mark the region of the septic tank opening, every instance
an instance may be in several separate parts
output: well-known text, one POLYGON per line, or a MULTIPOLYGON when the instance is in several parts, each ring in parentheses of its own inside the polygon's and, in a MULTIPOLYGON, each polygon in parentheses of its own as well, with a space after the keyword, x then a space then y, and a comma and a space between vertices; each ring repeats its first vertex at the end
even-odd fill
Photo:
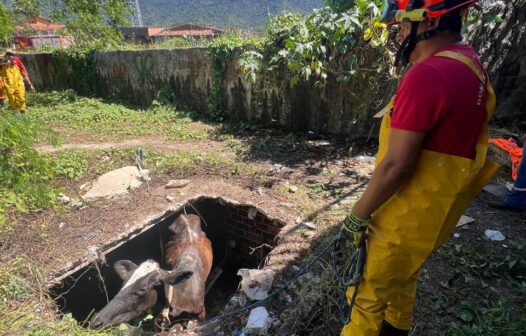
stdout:
MULTIPOLYGON (((237 289, 240 279, 237 275, 238 268, 258 268, 275 244, 274 240, 282 224, 278 221, 270 219, 250 205, 235 205, 218 198, 202 197, 188 202, 188 204, 159 222, 155 223, 138 235, 105 254, 106 264, 102 265, 94 263, 80 269, 49 290, 62 313, 71 313, 74 318, 81 323, 90 319, 93 313, 103 308, 117 293, 122 285, 122 281, 113 269, 114 262, 126 258, 137 264, 152 258, 165 267, 163 255, 164 249, 172 234, 167 228, 181 214, 196 214, 202 217, 202 227, 212 243, 214 261, 211 276, 218 267, 223 271, 206 296, 205 300, 207 319, 219 313, 224 307, 228 300, 237 289)), ((160 293, 158 303, 153 314, 158 314, 164 305, 164 293, 160 293)))

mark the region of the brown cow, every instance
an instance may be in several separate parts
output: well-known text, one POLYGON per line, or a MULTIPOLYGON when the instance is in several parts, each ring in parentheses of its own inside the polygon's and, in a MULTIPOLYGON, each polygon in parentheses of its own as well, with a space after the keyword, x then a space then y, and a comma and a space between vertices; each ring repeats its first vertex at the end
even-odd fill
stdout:
POLYGON ((93 319, 90 324, 91 328, 96 328, 128 322, 145 313, 155 305, 157 300, 157 293, 154 287, 162 282, 165 286, 165 292, 170 308, 170 316, 175 317, 184 312, 196 314, 200 320, 204 320, 205 316, 204 298, 205 294, 205 282, 212 267, 212 250, 211 243, 201 229, 199 216, 193 215, 180 215, 168 229, 175 234, 166 246, 166 261, 173 271, 165 271, 160 268, 157 262, 150 260, 144 262, 138 266, 127 260, 122 260, 115 263, 114 268, 124 281, 123 286, 119 292, 93 319))
POLYGON ((170 285, 165 285, 165 290, 167 301, 170 306, 170 316, 175 317, 184 312, 193 314, 197 314, 199 320, 205 320, 205 308, 204 304, 205 290, 205 282, 211 270, 213 258, 211 242, 201 228, 201 222, 199 216, 191 215, 180 215, 169 228, 174 234, 173 239, 168 243, 166 251, 166 263, 173 268, 180 268, 193 271, 193 275, 185 282, 176 286, 170 285))

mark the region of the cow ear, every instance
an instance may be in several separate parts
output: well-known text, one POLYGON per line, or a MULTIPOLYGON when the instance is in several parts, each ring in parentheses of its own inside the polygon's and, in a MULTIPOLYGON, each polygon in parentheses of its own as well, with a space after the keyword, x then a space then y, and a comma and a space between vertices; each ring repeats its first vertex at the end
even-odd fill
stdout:
POLYGON ((114 265, 114 269, 119 276, 120 276, 122 280, 125 280, 128 276, 129 273, 135 270, 138 266, 134 263, 132 261, 126 260, 118 260, 114 265))
POLYGON ((243 278, 244 278, 250 275, 250 270, 248 269, 239 269, 237 273, 237 275, 242 277, 243 278))

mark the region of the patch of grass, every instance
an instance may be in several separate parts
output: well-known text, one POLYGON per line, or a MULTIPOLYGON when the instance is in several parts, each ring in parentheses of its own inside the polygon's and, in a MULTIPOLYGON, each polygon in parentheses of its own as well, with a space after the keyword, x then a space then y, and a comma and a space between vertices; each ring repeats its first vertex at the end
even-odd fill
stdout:
POLYGON ((74 133, 80 131, 100 135, 106 139, 123 139, 136 136, 159 136, 168 139, 203 139, 209 137, 208 131, 190 129, 188 125, 192 121, 187 112, 175 110, 172 106, 158 103, 145 110, 135 109, 116 103, 108 102, 95 98, 78 97, 72 90, 62 92, 53 92, 32 94, 28 95, 28 103, 31 108, 29 112, 30 118, 49 127, 58 128, 69 133, 74 133))
POLYGON ((54 313, 56 309, 53 302, 45 292, 43 275, 40 270, 24 258, 17 258, 5 263, 0 264, 0 335, 21 335, 42 336, 46 335, 83 336, 98 336, 123 335, 116 329, 109 329, 102 331, 91 330, 80 327, 70 314, 58 319, 54 313))
POLYGON ((447 243, 437 252, 438 256, 449 265, 453 272, 451 277, 447 281, 440 283, 443 289, 440 295, 434 298, 433 311, 436 316, 436 325, 440 335, 452 335, 456 336, 473 335, 523 335, 526 328, 526 262, 524 255, 525 245, 524 241, 519 242, 509 241, 510 248, 504 253, 495 254, 493 250, 488 250, 486 245, 480 244, 465 245, 458 243, 447 243), (509 300, 513 296, 513 303, 509 300), (449 319, 450 323, 443 323, 449 319))
POLYGON ((197 172, 202 172, 209 175, 220 176, 237 176, 249 178, 256 178, 261 176, 266 172, 259 165, 221 156, 213 153, 185 152, 180 152, 173 154, 164 155, 150 151, 149 158, 147 152, 145 163, 146 168, 151 167, 154 173, 181 176, 189 176, 193 175, 197 172))

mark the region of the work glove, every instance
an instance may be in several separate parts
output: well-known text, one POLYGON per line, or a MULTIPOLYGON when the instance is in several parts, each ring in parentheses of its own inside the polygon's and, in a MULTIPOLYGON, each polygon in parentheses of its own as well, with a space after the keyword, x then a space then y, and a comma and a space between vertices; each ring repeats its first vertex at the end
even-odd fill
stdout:
POLYGON ((333 254, 334 263, 337 268, 339 273, 345 272, 349 269, 352 256, 356 249, 360 247, 363 242, 362 238, 370 222, 370 219, 360 219, 351 212, 350 212, 340 224, 340 231, 334 247, 333 254))

